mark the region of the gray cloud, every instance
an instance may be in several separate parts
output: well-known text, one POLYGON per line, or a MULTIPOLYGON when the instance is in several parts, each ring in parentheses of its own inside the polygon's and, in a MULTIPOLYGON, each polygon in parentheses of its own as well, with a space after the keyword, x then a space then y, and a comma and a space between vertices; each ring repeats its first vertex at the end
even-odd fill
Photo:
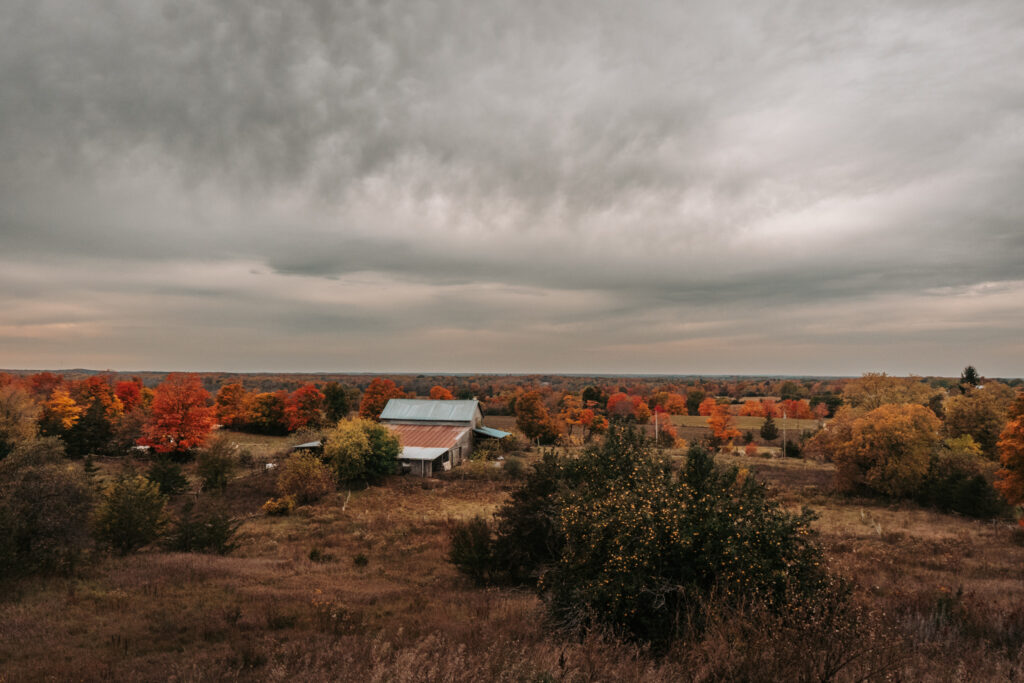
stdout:
POLYGON ((1024 58, 1024 7, 1016 2, 895 2, 849 5, 753 3, 738 11, 716 3, 518 3, 507 8, 456 0, 397 3, 274 2, 168 3, 109 0, 86 5, 44 0, 9 4, 0 13, 0 266, 0 350, 16 365, 89 364, 290 369, 347 368, 694 371, 954 371, 968 361, 1004 374, 1020 374, 1024 304, 1005 294, 1023 289, 1024 82, 1016 74, 1024 58), (168 342, 178 330, 196 343, 168 342), (897 365, 909 344, 921 350, 897 365), (915 320, 927 308, 928 332, 915 320))

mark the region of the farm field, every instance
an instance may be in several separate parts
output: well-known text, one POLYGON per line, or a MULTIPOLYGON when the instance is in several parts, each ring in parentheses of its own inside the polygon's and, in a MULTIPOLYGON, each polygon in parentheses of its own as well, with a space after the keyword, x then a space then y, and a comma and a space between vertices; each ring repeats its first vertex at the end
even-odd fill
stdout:
MULTIPOLYGON (((259 466, 261 459, 280 457, 290 440, 258 437, 245 447, 260 450, 255 468, 238 472, 220 502, 241 520, 239 549, 225 557, 146 550, 131 557, 106 557, 69 579, 29 580, 5 591, 0 602, 0 681, 63 679, 72 671, 76 680, 448 680, 719 680, 732 677, 752 657, 785 657, 764 644, 749 648, 713 633, 687 651, 658 658, 633 646, 590 640, 575 642, 552 637, 544 624, 542 603, 528 590, 474 587, 446 561, 450 521, 494 513, 516 484, 490 465, 462 467, 435 481, 393 476, 382 487, 332 495, 287 517, 266 517, 258 509, 274 492, 274 476, 259 466)), ((870 610, 888 641, 871 645, 891 659, 892 672, 904 680, 1007 680, 1021 674, 1018 646, 1024 641, 1024 550, 1011 524, 973 521, 905 505, 882 505, 869 500, 839 498, 831 494, 832 467, 808 461, 722 456, 719 462, 739 467, 769 482, 787 506, 809 505, 821 515, 816 524, 832 568, 855 583, 856 600, 870 610)), ((107 475, 121 466, 115 461, 100 462, 107 475)))

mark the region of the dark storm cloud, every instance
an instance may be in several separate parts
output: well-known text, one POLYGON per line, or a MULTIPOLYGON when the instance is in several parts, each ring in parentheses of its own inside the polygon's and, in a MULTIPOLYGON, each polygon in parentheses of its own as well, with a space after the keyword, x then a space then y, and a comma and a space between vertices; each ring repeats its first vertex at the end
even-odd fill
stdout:
POLYGON ((1016 2, 755 3, 732 9, 720 3, 523 2, 503 7, 463 0, 407 2, 12 2, 0 11, 0 266, 0 349, 36 365, 29 340, 63 338, 65 356, 93 345, 148 365, 296 366, 280 350, 297 348, 315 366, 460 368, 455 348, 479 369, 507 369, 478 351, 481 344, 508 344, 517 368, 673 370, 679 354, 689 354, 695 370, 726 366, 744 347, 768 343, 767 329, 782 315, 789 326, 761 370, 853 371, 885 365, 899 340, 924 347, 917 314, 928 309, 931 335, 948 335, 951 347, 889 370, 940 372, 956 353, 981 355, 1008 373, 1024 372, 1019 360, 1024 305, 1012 303, 1024 287, 1024 162, 1023 4, 1016 2), (218 361, 204 346, 219 332, 253 350, 218 361), (159 333, 174 326, 195 331, 193 349, 173 348, 159 333), (650 346, 642 363, 630 345, 640 330, 650 346), (974 337, 956 330, 970 317, 974 337))

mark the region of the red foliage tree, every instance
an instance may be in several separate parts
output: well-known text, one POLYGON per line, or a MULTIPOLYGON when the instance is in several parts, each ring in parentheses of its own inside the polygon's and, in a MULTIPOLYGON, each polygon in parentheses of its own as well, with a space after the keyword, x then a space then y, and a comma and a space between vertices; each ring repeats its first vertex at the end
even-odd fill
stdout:
POLYGON ((143 435, 139 440, 140 444, 149 446, 158 453, 170 453, 181 455, 204 444, 215 423, 215 409, 208 405, 210 394, 203 388, 199 375, 192 373, 172 373, 156 388, 150 417, 143 429, 143 435))
POLYGON ((323 420, 322 413, 325 403, 325 396, 318 388, 310 383, 294 391, 288 398, 286 402, 285 412, 289 431, 295 431, 306 426, 315 427, 320 426, 323 420))
POLYGON ((141 381, 120 381, 115 385, 114 392, 123 405, 126 411, 130 411, 139 406, 142 402, 142 386, 141 381))
POLYGON ((558 430, 548 411, 541 394, 535 390, 519 396, 516 401, 515 410, 517 426, 529 440, 537 439, 542 443, 552 443, 558 438, 558 430))
POLYGON ((359 416, 378 421, 381 413, 389 400, 393 398, 404 398, 406 393, 391 380, 380 378, 374 378, 363 394, 359 409, 359 416))
POLYGON ((454 396, 451 391, 444 387, 436 385, 430 389, 429 396, 431 400, 453 400, 454 396))

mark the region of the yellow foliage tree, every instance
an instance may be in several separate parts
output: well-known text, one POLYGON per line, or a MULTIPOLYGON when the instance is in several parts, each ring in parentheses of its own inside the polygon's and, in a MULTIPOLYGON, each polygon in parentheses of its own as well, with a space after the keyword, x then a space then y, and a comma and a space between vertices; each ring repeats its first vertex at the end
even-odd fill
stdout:
POLYGON ((849 490, 865 487, 883 494, 898 497, 911 495, 916 492, 928 473, 931 457, 939 443, 940 420, 928 409, 920 404, 885 404, 850 422, 847 416, 838 427, 843 431, 833 435, 832 456, 838 467, 837 482, 840 489, 849 490))

